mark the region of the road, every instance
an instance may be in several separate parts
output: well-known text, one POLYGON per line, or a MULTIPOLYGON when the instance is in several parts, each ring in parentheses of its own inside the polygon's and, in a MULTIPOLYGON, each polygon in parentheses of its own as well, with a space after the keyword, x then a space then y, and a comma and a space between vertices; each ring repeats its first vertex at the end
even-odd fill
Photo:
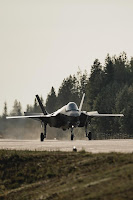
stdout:
POLYGON ((85 140, 65 141, 57 140, 46 140, 43 142, 38 141, 40 140, 18 140, 0 139, 0 149, 9 149, 22 150, 26 150, 51 151, 72 151, 74 146, 77 148, 77 151, 85 150, 85 151, 94 153, 105 152, 116 152, 129 153, 133 152, 133 139, 124 139, 116 140, 118 139, 112 140, 93 140, 89 141, 85 140))

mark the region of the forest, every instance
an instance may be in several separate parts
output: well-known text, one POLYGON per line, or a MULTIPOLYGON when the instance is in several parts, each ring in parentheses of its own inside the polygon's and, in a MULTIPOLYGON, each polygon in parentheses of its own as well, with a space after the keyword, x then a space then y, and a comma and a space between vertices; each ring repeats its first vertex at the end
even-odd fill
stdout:
MULTIPOLYGON (((133 138, 133 56, 129 61, 126 54, 127 53, 123 52, 118 56, 115 55, 111 57, 108 53, 106 57, 104 65, 102 65, 98 59, 95 59, 89 73, 87 71, 81 72, 83 71, 79 70, 76 75, 71 75, 63 80, 57 92, 56 92, 54 87, 52 87, 45 101, 40 94, 42 100, 45 106, 47 111, 50 113, 55 111, 71 101, 73 101, 79 105, 84 92, 86 94, 84 104, 82 110, 91 111, 97 111, 100 113, 123 113, 124 117, 118 118, 120 117, 112 118, 107 117, 101 118, 92 118, 90 128, 93 134, 93 139, 128 138, 133 138)), ((3 108, 3 112, 0 118, 0 136, 3 138, 35 139, 39 138, 41 129, 40 123, 33 120, 28 119, 24 120, 7 120, 6 117, 8 114, 8 106, 5 101, 3 108)), ((63 132, 62 130, 48 127, 48 131, 47 138, 51 139, 54 138, 61 139, 70 137, 70 130, 63 132)), ((23 115, 21 102, 15 99, 13 107, 9 115, 23 115)), ((36 99, 35 99, 33 105, 27 104, 26 112, 41 112, 41 111, 36 99)), ((75 135, 76 139, 80 139, 85 138, 85 132, 83 128, 75 128, 75 135)))

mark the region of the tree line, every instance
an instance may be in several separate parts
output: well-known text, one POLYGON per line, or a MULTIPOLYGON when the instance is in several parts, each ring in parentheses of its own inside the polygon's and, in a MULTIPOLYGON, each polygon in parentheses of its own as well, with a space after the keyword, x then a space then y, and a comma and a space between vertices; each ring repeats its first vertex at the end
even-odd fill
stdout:
MULTIPOLYGON (((47 96, 45 103, 43 98, 41 96, 41 99, 49 113, 53 112, 69 102, 70 101, 75 101, 79 106, 83 93, 87 94, 83 105, 83 110, 90 111, 97 111, 100 113, 123 113, 125 117, 119 118, 120 117, 112 118, 107 117, 101 118, 92 118, 91 123, 90 129, 93 133, 93 138, 95 139, 124 137, 129 138, 133 138, 133 57, 128 61, 125 51, 118 56, 115 55, 111 57, 109 54, 106 56, 104 65, 102 65, 98 59, 95 59, 93 64, 91 67, 91 71, 89 75, 87 71, 81 72, 83 71, 79 70, 76 75, 71 75, 63 80, 59 88, 57 94, 53 86, 47 96)), ((7 122, 6 118, 7 114, 7 105, 5 101, 3 114, 0 118, 0 130, 4 130, 7 134, 6 130, 11 130, 16 127, 20 132, 20 127, 24 135, 23 127, 25 127, 25 135, 27 134, 26 127, 29 132, 32 128, 35 132, 37 124, 32 120, 13 120, 7 122)), ((13 107, 9 115, 22 115, 22 107, 19 101, 15 100, 13 107)), ((33 105, 28 104, 25 112, 41 112, 40 108, 36 99, 35 99, 33 105)), ((54 130, 54 135, 56 138, 65 136, 58 130, 54 130)), ((77 130, 77 134, 80 138, 84 137, 84 129, 79 129, 81 130, 77 130)), ((34 138, 33 134, 29 136, 34 138)))

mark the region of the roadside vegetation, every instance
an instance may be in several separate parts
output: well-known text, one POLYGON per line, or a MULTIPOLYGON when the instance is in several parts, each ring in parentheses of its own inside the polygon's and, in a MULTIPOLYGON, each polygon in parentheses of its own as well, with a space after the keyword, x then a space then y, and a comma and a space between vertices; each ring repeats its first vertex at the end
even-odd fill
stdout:
POLYGON ((113 200, 117 199, 124 200, 131 200, 133 196, 133 153, 128 154, 116 153, 105 153, 95 154, 87 153, 83 150, 79 152, 49 152, 27 151, 20 151, 0 150, 0 200, 8 200, 12 199, 16 200, 45 199, 53 199, 64 200, 73 199, 79 200, 84 199, 97 200, 113 200))

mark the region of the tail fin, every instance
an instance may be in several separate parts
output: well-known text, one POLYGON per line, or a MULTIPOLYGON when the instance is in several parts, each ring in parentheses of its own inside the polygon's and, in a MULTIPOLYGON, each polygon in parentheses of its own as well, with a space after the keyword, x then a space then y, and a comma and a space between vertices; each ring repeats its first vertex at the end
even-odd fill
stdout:
POLYGON ((41 109, 45 116, 46 115, 48 114, 48 113, 43 105, 41 100, 40 99, 38 95, 36 95, 36 97, 40 106, 41 109))
POLYGON ((84 93, 79 107, 79 111, 80 113, 83 105, 83 104, 85 96, 85 93, 84 93))

